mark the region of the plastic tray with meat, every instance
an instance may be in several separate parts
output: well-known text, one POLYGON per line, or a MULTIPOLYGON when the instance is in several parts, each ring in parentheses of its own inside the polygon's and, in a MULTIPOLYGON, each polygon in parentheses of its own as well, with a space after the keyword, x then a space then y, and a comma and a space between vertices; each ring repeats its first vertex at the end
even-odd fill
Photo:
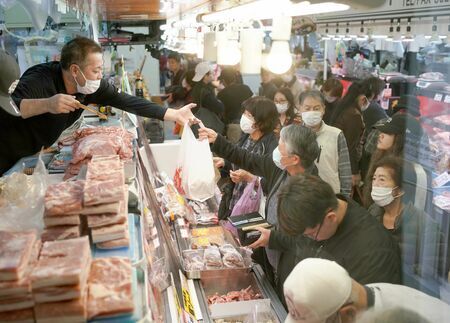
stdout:
POLYGON ((223 265, 221 255, 218 247, 214 246, 210 246, 205 249, 204 254, 204 262, 207 270, 215 269, 219 269, 223 267, 223 265))
POLYGON ((205 266, 204 259, 204 250, 200 249, 196 250, 184 250, 183 252, 184 266, 186 271, 199 271, 203 270, 205 266))
POLYGON ((212 305, 213 304, 225 303, 241 301, 246 301, 250 300, 261 299, 262 295, 253 291, 252 286, 248 286, 247 288, 239 290, 240 291, 231 291, 226 294, 222 295, 220 295, 217 293, 208 297, 208 304, 212 305))
POLYGON ((56 215, 79 214, 83 206, 82 203, 83 195, 84 181, 71 181, 69 182, 63 182, 55 184, 48 186, 45 196, 44 200, 45 206, 45 214, 48 216, 56 215))

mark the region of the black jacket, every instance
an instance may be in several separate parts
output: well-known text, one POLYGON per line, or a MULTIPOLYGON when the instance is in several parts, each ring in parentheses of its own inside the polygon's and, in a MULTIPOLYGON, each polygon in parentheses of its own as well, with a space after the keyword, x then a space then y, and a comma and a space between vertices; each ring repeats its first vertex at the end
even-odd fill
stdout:
POLYGON ((278 277, 278 290, 281 297, 283 283, 297 263, 306 258, 317 257, 335 261, 345 268, 353 279, 362 284, 381 282, 399 284, 401 280, 401 267, 400 252, 397 244, 390 233, 386 231, 382 225, 362 207, 351 199, 338 195, 339 199, 346 201, 348 205, 345 216, 334 235, 326 241, 314 241, 301 235, 296 237, 289 236, 275 229, 271 231, 269 248, 283 251, 284 255, 280 260, 277 271, 278 277))
POLYGON ((201 81, 196 83, 192 90, 191 94, 193 99, 193 103, 197 103, 197 107, 192 111, 195 113, 197 112, 198 108, 202 107, 211 111, 215 113, 222 118, 224 111, 224 104, 219 100, 216 97, 211 86, 207 85, 201 81))

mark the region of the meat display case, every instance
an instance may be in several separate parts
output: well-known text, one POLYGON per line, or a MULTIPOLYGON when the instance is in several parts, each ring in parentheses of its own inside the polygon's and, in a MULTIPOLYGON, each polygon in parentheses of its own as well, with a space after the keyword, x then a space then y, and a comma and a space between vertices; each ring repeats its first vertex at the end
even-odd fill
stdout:
MULTIPOLYGON (((179 226, 184 220, 177 219, 167 213, 157 195, 158 190, 164 185, 163 175, 159 173, 140 118, 138 122, 138 143, 139 149, 137 165, 137 178, 142 194, 143 208, 148 210, 143 219, 144 225, 143 231, 144 249, 147 255, 149 269, 151 273, 156 261, 165 263, 166 275, 160 274, 160 280, 151 282, 153 290, 157 292, 164 301, 160 306, 164 311, 159 318, 167 322, 220 322, 242 322, 252 311, 257 303, 260 312, 267 312, 262 322, 284 322, 287 315, 286 311, 274 290, 266 278, 260 266, 254 264, 248 268, 212 270, 199 272, 193 276, 184 271, 182 253, 187 248, 182 234, 184 227, 179 226), (251 286, 253 292, 260 294, 260 299, 253 301, 244 301, 226 304, 219 304, 212 309, 208 304, 208 298, 216 293, 224 293, 244 289, 251 286), (154 233, 158 236, 155 249, 146 248, 146 244, 151 245, 148 241, 152 239, 151 234, 152 229, 146 228, 147 219, 151 219, 155 228, 154 233), (234 307, 234 312, 228 309, 234 307), (194 277, 200 279, 188 279, 194 277)), ((197 226, 197 228, 210 228, 211 226, 197 226)))

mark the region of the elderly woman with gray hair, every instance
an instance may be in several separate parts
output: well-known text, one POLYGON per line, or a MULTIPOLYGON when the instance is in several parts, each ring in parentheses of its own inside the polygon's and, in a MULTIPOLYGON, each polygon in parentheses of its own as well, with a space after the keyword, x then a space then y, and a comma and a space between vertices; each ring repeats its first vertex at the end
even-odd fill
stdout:
MULTIPOLYGON (((219 156, 256 175, 264 178, 266 182, 266 191, 269 192, 267 196, 265 210, 266 221, 273 225, 277 225, 277 208, 278 202, 277 193, 286 181, 288 177, 306 173, 317 175, 317 170, 313 162, 318 158, 319 148, 316 138, 316 134, 310 129, 306 127, 298 125, 289 125, 281 130, 279 143, 271 155, 270 154, 262 156, 251 153, 227 141, 223 136, 208 128, 200 128, 199 132, 199 136, 202 140, 207 138, 212 145, 212 151, 219 156)), ((254 259, 264 267, 266 273, 273 283, 276 284, 276 272, 281 255, 281 252, 267 248, 265 248, 265 252, 258 253, 255 249, 255 255, 254 259)), ((295 249, 293 253, 295 256, 295 249)))

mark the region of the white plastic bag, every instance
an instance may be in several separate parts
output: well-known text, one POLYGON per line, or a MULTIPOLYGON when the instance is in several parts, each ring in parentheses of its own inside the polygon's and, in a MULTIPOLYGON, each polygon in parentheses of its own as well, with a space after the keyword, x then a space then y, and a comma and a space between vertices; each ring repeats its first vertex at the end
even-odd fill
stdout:
POLYGON ((196 139, 190 127, 187 123, 184 127, 181 140, 181 145, 178 160, 178 166, 175 175, 174 181, 177 189, 189 199, 202 202, 214 196, 215 190, 215 177, 212 156, 207 140, 200 141, 196 139))
POLYGON ((48 174, 40 153, 33 175, 26 175, 21 172, 16 172, 1 179, 0 184, 0 230, 6 230, 19 231, 31 229, 37 229, 39 233, 44 227, 43 217, 44 209, 44 197, 47 187, 47 178, 48 174))

